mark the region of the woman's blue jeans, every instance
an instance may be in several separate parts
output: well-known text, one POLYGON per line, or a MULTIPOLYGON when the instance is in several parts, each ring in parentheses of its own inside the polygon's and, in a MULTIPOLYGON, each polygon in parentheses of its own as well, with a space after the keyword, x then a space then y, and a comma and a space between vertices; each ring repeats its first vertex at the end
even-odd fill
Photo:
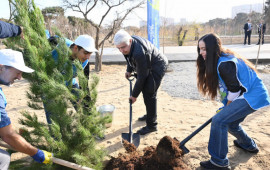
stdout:
POLYGON ((246 133, 242 128, 240 124, 246 117, 248 115, 254 112, 255 110, 251 108, 245 99, 237 99, 228 105, 222 110, 213 117, 211 125, 210 136, 208 147, 209 154, 211 155, 211 162, 216 165, 221 166, 229 166, 229 161, 227 157, 228 149, 228 132, 237 138, 237 141, 242 145, 251 150, 257 147, 255 143, 246 133))

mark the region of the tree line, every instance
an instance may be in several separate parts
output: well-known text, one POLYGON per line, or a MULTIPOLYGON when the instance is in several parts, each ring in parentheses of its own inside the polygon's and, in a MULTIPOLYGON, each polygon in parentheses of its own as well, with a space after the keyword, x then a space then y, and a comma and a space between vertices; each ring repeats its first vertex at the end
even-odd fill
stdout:
MULTIPOLYGON (((115 32, 123 26, 123 22, 131 12, 144 6, 145 2, 142 0, 134 2, 130 2, 127 0, 114 1, 102 0, 78 0, 80 1, 63 0, 63 7, 58 6, 45 8, 41 11, 44 18, 46 28, 53 34, 53 28, 59 29, 63 34, 66 37, 73 40, 78 36, 82 34, 89 34, 95 39, 96 47, 101 52, 96 54, 95 71, 100 71, 102 68, 102 62, 103 48, 107 46, 112 46, 112 40, 115 32), (92 11, 97 10, 102 7, 107 10, 102 14, 99 22, 94 22, 93 15, 89 15, 92 11), (82 14, 83 18, 72 16, 65 17, 65 9, 70 9, 78 13, 82 14), (110 24, 105 25, 104 22, 105 18, 113 14, 112 12, 115 8, 114 18, 110 24)), ((270 0, 266 0, 264 7, 264 12, 263 14, 252 11, 250 14, 242 13, 238 13, 233 19, 229 18, 225 19, 219 18, 212 19, 205 23, 197 23, 195 22, 184 24, 167 25, 162 23, 160 30, 160 43, 167 45, 184 45, 188 42, 197 41, 200 36, 210 32, 213 32, 221 36, 243 35, 244 33, 243 26, 249 17, 254 27, 253 35, 257 33, 257 28, 256 24, 259 24, 260 20, 264 19, 266 25, 270 25, 270 8, 269 10, 270 0)), ((128 30, 132 34, 147 37, 147 28, 146 26, 139 28, 133 26, 129 26, 124 29, 128 30)), ((270 29, 266 28, 266 34, 270 34, 270 29)), ((11 9, 11 15, 14 13, 11 9)), ((11 16, 9 20, 13 20, 11 16)))

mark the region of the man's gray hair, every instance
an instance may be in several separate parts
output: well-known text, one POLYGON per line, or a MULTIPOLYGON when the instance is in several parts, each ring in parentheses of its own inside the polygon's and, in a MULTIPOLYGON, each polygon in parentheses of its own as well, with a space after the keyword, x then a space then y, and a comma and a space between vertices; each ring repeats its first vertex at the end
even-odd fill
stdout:
POLYGON ((115 34, 114 39, 114 45, 118 45, 122 43, 126 43, 128 46, 130 43, 130 39, 132 39, 132 38, 129 33, 122 29, 120 30, 115 34))

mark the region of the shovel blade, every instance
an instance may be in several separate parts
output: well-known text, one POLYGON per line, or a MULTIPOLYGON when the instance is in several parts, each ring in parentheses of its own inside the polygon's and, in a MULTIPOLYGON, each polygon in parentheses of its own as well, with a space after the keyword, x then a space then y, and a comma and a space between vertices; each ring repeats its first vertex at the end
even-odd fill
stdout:
POLYGON ((130 143, 134 144, 134 145, 137 149, 140 143, 140 135, 137 133, 133 133, 132 136, 132 141, 130 138, 130 134, 128 133, 122 133, 122 141, 125 140, 126 140, 130 143))

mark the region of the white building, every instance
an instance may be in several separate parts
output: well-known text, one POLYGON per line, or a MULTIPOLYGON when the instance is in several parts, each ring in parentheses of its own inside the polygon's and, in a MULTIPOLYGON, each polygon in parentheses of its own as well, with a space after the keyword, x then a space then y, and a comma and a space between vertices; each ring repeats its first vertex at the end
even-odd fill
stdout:
POLYGON ((179 23, 183 25, 187 24, 187 22, 186 18, 180 18, 179 22, 181 22, 179 23))
POLYGON ((239 13, 247 13, 247 14, 253 11, 260 13, 264 12, 263 11, 263 4, 261 3, 259 4, 249 4, 238 6, 236 6, 232 7, 232 18, 233 18, 239 13))

